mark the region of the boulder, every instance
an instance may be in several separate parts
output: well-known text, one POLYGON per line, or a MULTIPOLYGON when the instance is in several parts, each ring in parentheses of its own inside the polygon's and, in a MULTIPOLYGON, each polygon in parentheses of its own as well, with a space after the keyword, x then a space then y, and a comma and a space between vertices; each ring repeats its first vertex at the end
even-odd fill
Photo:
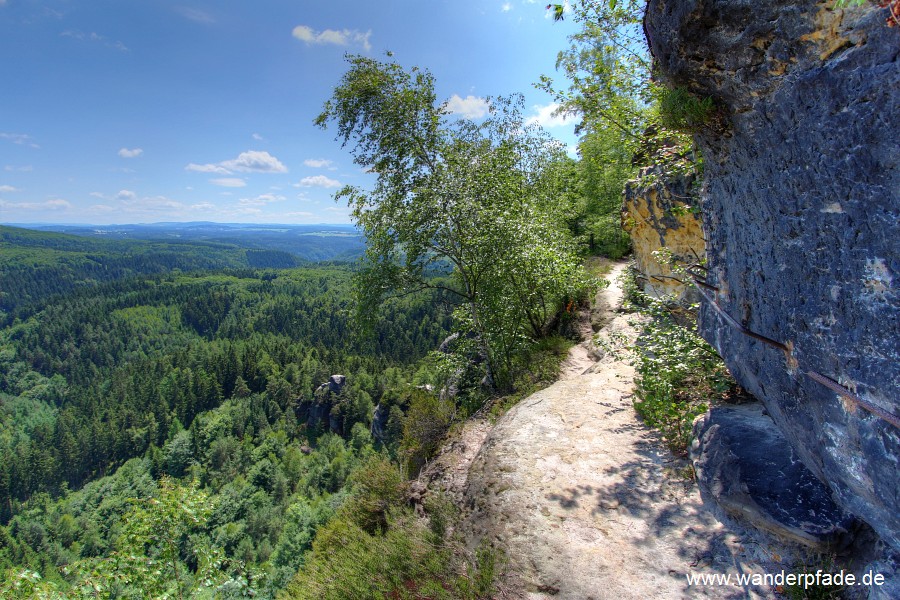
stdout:
POLYGON ((887 11, 871 3, 837 10, 834 2, 801 0, 650 0, 644 22, 660 80, 714 101, 719 116, 696 132, 695 138, 704 157, 704 183, 701 204, 710 283, 718 288, 714 299, 722 309, 748 329, 786 345, 786 354, 732 328, 706 301, 701 307, 700 328, 704 337, 720 352, 739 384, 760 399, 803 463, 830 487, 842 508, 868 522, 889 545, 900 551, 900 429, 805 375, 811 371, 825 375, 889 414, 900 415, 900 236, 897 229, 900 210, 900 27, 886 28, 887 11))
POLYGON ((694 426, 695 439, 691 448, 691 456, 700 490, 730 515, 793 543, 799 543, 820 552, 834 552, 849 544, 856 524, 855 518, 847 514, 832 500, 830 490, 806 468, 774 422, 765 414, 761 405, 717 406, 696 419, 694 426))

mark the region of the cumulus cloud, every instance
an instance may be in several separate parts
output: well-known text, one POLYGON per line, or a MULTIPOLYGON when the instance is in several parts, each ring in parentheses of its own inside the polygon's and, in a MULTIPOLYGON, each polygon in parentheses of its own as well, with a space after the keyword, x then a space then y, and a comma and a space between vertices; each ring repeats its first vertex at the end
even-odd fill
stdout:
POLYGON ((134 158, 140 156, 144 151, 140 148, 129 149, 122 147, 118 152, 118 156, 125 158, 134 158))
POLYGON ((507 12, 511 11, 513 7, 511 3, 507 2, 503 4, 501 8, 502 12, 507 12))
POLYGON ((489 107, 489 102, 484 98, 468 95, 465 99, 455 94, 446 102, 446 108, 450 113, 460 115, 466 118, 473 119, 481 118, 487 115, 489 107))
POLYGON ((257 141, 264 141, 264 137, 257 133, 253 133, 252 136, 253 139, 257 141))
POLYGON ((537 124, 543 127, 548 128, 564 126, 574 126, 578 120, 576 116, 569 114, 558 114, 559 104, 552 103, 545 106, 537 105, 533 107, 536 113, 535 115, 526 120, 526 125, 537 124))
POLYGON ((200 164, 190 163, 184 168, 189 171, 220 174, 230 174, 237 172, 284 173, 289 170, 277 158, 264 151, 248 151, 240 154, 237 158, 215 163, 200 164))
POLYGON ((305 177, 296 185, 300 187, 313 187, 332 188, 341 187, 342 184, 338 181, 323 175, 317 175, 315 176, 305 177))
POLYGON ((248 151, 240 154, 237 158, 219 163, 224 167, 233 171, 246 172, 284 173, 288 170, 277 158, 264 151, 248 151))
POLYGON ((309 167, 316 168, 326 168, 332 166, 332 161, 324 159, 304 159, 304 165, 309 167))
POLYGON ((18 145, 25 145, 34 148, 40 148, 29 135, 16 133, 8 133, 0 132, 0 139, 6 140, 18 145))
POLYGON ((137 194, 130 190, 125 190, 123 189, 118 192, 115 197, 117 199, 124 202, 128 202, 136 200, 137 194))
POLYGON ((12 186, 6 185, 0 185, 0 193, 10 193, 19 191, 18 189, 12 186))
POLYGON ((205 202, 196 204, 190 206, 190 209, 195 210, 209 211, 217 209, 213 203, 205 202))
POLYGON ((240 178, 217 178, 215 179, 209 179, 210 183, 218 186, 227 187, 246 187, 246 181, 240 178))
POLYGON ((342 46, 347 46, 353 44, 361 47, 367 51, 371 50, 370 37, 372 33, 371 30, 364 32, 346 29, 341 30, 327 29, 321 31, 317 31, 310 27, 305 25, 298 25, 292 31, 293 37, 308 44, 330 44, 342 46))

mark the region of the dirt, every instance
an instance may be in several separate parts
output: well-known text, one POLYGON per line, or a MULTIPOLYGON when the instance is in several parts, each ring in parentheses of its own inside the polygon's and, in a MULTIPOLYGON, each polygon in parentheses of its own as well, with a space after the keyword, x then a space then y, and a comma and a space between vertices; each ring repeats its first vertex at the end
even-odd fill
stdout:
POLYGON ((581 317, 586 340, 573 348, 555 384, 521 401, 492 425, 486 418, 468 421, 422 476, 431 489, 441 488, 465 511, 460 530, 471 549, 483 540, 503 550, 508 560, 497 597, 537 600, 547 598, 583 600, 646 598, 776 598, 772 588, 736 584, 738 574, 778 572, 790 551, 752 532, 722 521, 703 501, 690 476, 689 462, 670 453, 652 430, 641 422, 632 407, 635 370, 615 349, 631 347, 636 339, 635 316, 621 311, 622 291, 616 279, 626 266, 617 262, 610 273, 611 286, 599 292, 592 310, 581 317), (687 574, 732 575, 732 585, 689 585, 687 574))

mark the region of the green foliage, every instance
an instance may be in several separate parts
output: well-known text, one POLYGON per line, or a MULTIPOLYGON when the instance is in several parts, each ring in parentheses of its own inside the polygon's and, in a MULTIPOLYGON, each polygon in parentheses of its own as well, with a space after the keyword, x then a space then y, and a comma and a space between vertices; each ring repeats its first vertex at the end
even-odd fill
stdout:
MULTIPOLYGON (((807 584, 796 583, 796 584, 783 586, 783 595, 790 600, 838 600, 847 597, 845 586, 841 585, 817 583, 807 584)), ((839 570, 835 566, 835 556, 813 554, 792 569, 796 573, 835 573, 839 570)))
POLYGON ((395 503, 388 511, 387 528, 383 531, 368 531, 353 520, 339 515, 320 531, 302 569, 279 597, 285 600, 359 600, 391 598, 412 600, 420 598, 474 600, 491 598, 495 588, 495 579, 500 562, 498 553, 484 546, 480 547, 473 560, 468 561, 460 547, 437 540, 421 521, 395 503))
POLYGON ((657 103, 661 124, 670 130, 688 133, 694 132, 711 121, 714 113, 714 105, 711 97, 699 98, 682 87, 676 87, 672 89, 660 88, 657 93, 657 103))
POLYGON ((578 129, 584 134, 582 146, 593 132, 604 131, 617 135, 621 149, 627 157, 646 165, 659 165, 664 172, 684 173, 692 170, 696 154, 692 138, 685 133, 709 123, 714 115, 712 98, 697 99, 682 88, 668 90, 652 78, 652 61, 643 28, 643 20, 646 3, 639 0, 612 1, 595 0, 573 3, 571 13, 573 20, 581 25, 581 30, 570 37, 570 47, 560 52, 557 59, 557 69, 562 71, 569 85, 565 88, 558 86, 549 76, 542 76, 538 87, 552 94, 560 106, 559 112, 581 116, 582 121, 578 129))
POLYGON ((405 498, 406 483, 398 468, 384 456, 375 455, 354 472, 349 482, 351 490, 351 497, 342 507, 338 516, 349 520, 370 534, 383 532, 387 526, 390 511, 402 505, 405 498))
POLYGON ((400 453, 405 460, 409 473, 414 476, 421 468, 437 451, 445 435, 456 416, 456 407, 452 401, 441 399, 438 395, 421 390, 412 390, 410 405, 405 413, 400 453))
POLYGON ((315 122, 319 125, 335 124, 339 140, 350 145, 355 163, 376 173, 378 180, 371 193, 348 185, 335 196, 349 202, 353 219, 369 240, 365 269, 358 278, 358 310, 365 315, 391 293, 405 294, 425 289, 438 289, 459 301, 465 309, 456 311, 458 329, 473 333, 483 359, 489 384, 509 387, 511 359, 527 344, 527 336, 542 335, 567 294, 576 295, 590 284, 579 270, 575 254, 558 228, 559 178, 555 176, 555 164, 562 159, 562 150, 535 126, 525 124, 519 100, 492 98, 487 118, 480 123, 450 118, 444 104, 437 104, 432 75, 425 71, 352 55, 350 68, 315 122), (437 271, 450 271, 450 277, 438 280, 428 276, 437 271))
POLYGON ((155 495, 135 502, 125 516, 112 553, 102 558, 91 558, 75 561, 64 570, 73 583, 64 589, 56 583, 42 579, 38 573, 27 569, 14 571, 0 590, 4 597, 29 598, 187 598, 213 597, 217 590, 234 586, 235 579, 223 570, 221 551, 211 547, 195 534, 205 525, 213 509, 208 496, 193 485, 183 485, 163 478, 155 495))
POLYGON ((633 280, 624 286, 626 297, 645 317, 638 346, 635 350, 637 375, 634 407, 647 424, 658 429, 673 452, 685 454, 691 440, 691 428, 694 418, 705 411, 710 403, 722 400, 736 385, 719 356, 711 346, 700 337, 691 321, 696 307, 691 307, 687 314, 669 301, 652 298, 640 292, 633 280))

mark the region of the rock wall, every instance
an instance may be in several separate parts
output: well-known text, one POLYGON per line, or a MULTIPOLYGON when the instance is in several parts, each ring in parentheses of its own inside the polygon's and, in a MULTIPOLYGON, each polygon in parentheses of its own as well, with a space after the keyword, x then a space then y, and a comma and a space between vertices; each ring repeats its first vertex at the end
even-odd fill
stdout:
POLYGON ((643 275, 641 281, 644 292, 656 297, 672 295, 679 299, 691 301, 698 301, 693 286, 686 286, 678 281, 681 277, 672 271, 668 263, 658 261, 652 253, 666 246, 680 262, 694 263, 705 257, 705 245, 699 216, 696 211, 699 207, 696 193, 694 189, 695 175, 667 177, 656 166, 642 169, 638 179, 629 182, 625 185, 622 219, 623 227, 631 236, 636 269, 643 275))
POLYGON ((900 548, 900 429, 845 400, 804 373, 814 370, 846 385, 867 402, 900 416, 900 226, 900 28, 885 27, 886 11, 870 4, 847 10, 833 10, 833 2, 742 0, 649 0, 645 24, 652 51, 663 79, 702 96, 712 96, 722 113, 719 122, 695 135, 705 159, 705 194, 701 200, 710 273, 719 305, 747 328, 789 345, 787 354, 736 331, 705 302, 700 314, 702 334, 719 350, 739 382, 761 400, 806 465, 829 486, 844 508, 869 523, 893 548, 900 548))

